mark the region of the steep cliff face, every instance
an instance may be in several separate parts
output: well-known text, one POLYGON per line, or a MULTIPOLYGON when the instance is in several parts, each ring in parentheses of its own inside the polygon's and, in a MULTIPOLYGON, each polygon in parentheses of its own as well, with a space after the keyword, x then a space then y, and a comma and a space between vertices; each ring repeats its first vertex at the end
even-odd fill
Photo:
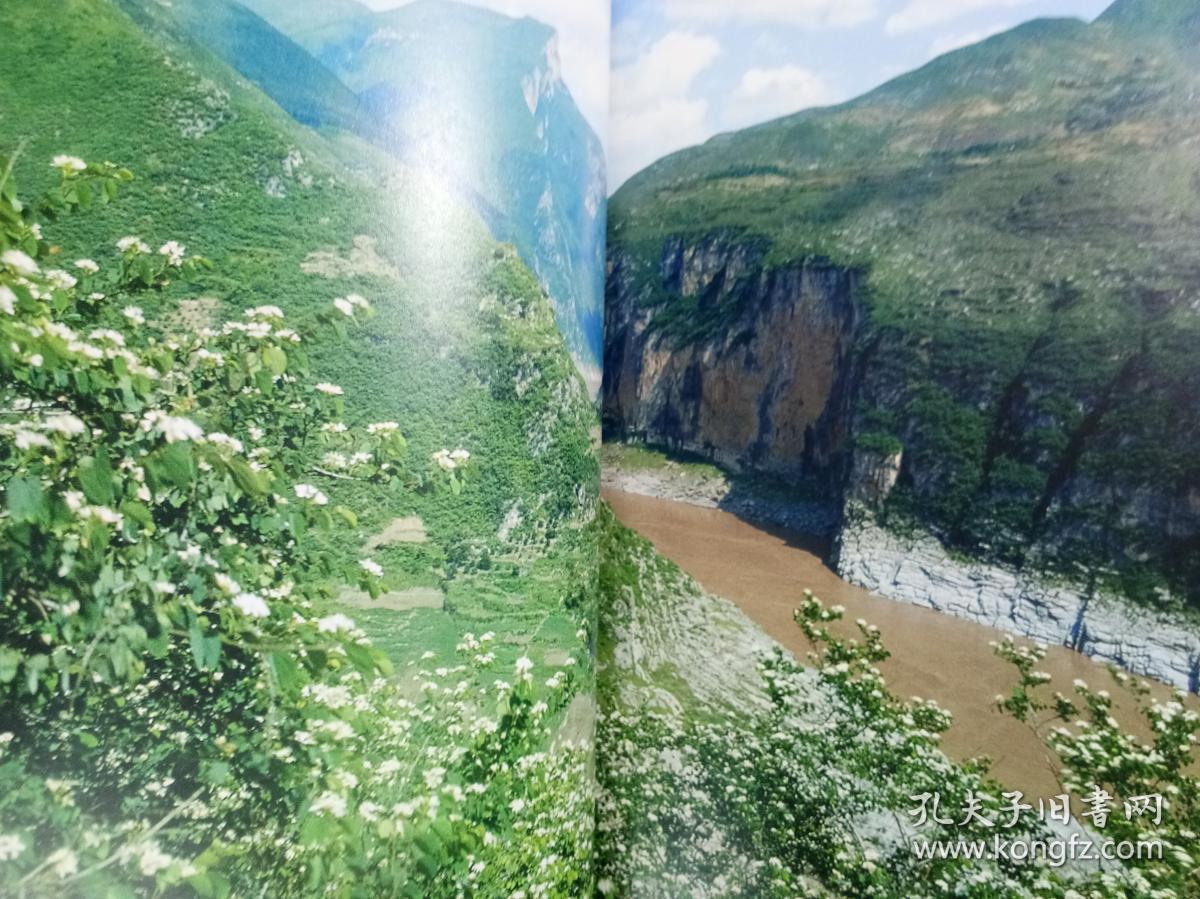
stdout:
POLYGON ((664 243, 658 265, 657 282, 670 301, 658 302, 636 286, 643 281, 631 275, 634 260, 617 252, 610 260, 606 330, 604 417, 610 433, 703 455, 734 469, 750 469, 830 484, 843 461, 850 414, 852 354, 862 320, 856 273, 819 261, 774 269, 764 268, 762 246, 726 235, 716 235, 694 243, 675 238, 664 243), (667 320, 679 316, 681 304, 690 324, 705 323, 702 336, 683 336, 667 320))

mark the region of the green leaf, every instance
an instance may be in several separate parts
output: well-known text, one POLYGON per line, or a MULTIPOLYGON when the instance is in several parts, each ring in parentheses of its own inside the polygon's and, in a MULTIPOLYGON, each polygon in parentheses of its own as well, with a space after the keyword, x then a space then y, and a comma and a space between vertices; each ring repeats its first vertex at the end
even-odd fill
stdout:
POLYGON ((160 471, 165 480, 177 486, 186 486, 191 484, 195 475, 192 445, 187 442, 177 442, 168 445, 156 455, 161 466, 160 471))
POLYGON ((265 472, 252 469, 246 461, 237 457, 232 457, 227 464, 230 472, 236 484, 245 492, 253 496, 263 496, 268 492, 270 483, 269 475, 265 472))
POLYGON ((270 658, 272 672, 281 691, 288 692, 293 690, 300 685, 302 678, 299 666, 289 653, 273 653, 270 658))
POLYGON ((48 508, 43 488, 39 480, 33 477, 13 478, 6 488, 6 500, 9 513, 15 522, 43 523, 47 520, 48 508))
POLYGON ((357 528, 358 524, 358 519, 355 513, 350 509, 344 506, 337 506, 335 510, 351 527, 357 528))
POLYGON ((9 647, 0 646, 0 683, 10 683, 16 677, 22 657, 21 653, 9 647))
POLYGON ((107 454, 103 450, 94 457, 88 457, 81 460, 79 471, 79 478, 83 491, 89 502, 99 505, 111 505, 113 500, 113 474, 107 454))
POLYGON ((219 634, 208 634, 200 620, 195 620, 189 629, 189 643, 195 665, 202 670, 210 670, 215 668, 221 653, 221 640, 219 634))
POLYGON ((283 374, 287 368, 287 355, 281 348, 273 346, 268 346, 262 352, 263 362, 272 373, 277 376, 283 374))

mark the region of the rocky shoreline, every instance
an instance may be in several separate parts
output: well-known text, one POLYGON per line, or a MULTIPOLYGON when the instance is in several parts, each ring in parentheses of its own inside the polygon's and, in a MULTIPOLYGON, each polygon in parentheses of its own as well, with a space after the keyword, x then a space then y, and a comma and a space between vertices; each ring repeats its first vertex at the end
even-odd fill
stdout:
POLYGON ((881 527, 867 509, 851 503, 835 544, 833 563, 841 578, 897 601, 914 604, 973 621, 1043 643, 1063 645, 1096 659, 1194 693, 1200 689, 1200 632, 1184 615, 1160 615, 1117 597, 1098 594, 1076 585, 1053 583, 1041 577, 999 565, 955 558, 931 534, 901 535, 881 527))

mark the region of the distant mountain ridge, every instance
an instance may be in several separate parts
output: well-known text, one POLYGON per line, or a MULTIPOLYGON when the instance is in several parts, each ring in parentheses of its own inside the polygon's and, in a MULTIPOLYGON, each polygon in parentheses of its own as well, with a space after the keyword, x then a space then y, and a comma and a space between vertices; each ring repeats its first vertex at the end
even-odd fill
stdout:
POLYGON ((1200 294, 1200 69, 1191 30, 1200 19, 1197 0, 1121 0, 1095 22, 1041 19, 943 56, 847 104, 796 113, 668 156, 631 178, 611 201, 604 407, 607 432, 698 452, 726 464, 788 477, 836 504, 864 501, 884 520, 927 528, 955 551, 1029 571, 1054 572, 1165 612, 1200 604, 1200 294))
MULTIPOLYGON (((421 0, 381 13, 349 1, 332 5, 283 3, 274 0, 246 0, 242 5, 273 26, 268 30, 233 14, 211 17, 208 3, 183 2, 181 18, 196 35, 303 122, 352 130, 411 165, 437 173, 476 208, 499 239, 514 243, 547 288, 569 348, 584 368, 595 369, 601 354, 605 197, 603 149, 563 84, 553 29, 531 19, 513 19, 481 8, 440 0, 421 0), (289 78, 293 53, 276 49, 275 29, 286 34, 346 90, 337 103, 316 103, 289 78)), ((326 87, 310 77, 307 81, 322 95, 326 87)))

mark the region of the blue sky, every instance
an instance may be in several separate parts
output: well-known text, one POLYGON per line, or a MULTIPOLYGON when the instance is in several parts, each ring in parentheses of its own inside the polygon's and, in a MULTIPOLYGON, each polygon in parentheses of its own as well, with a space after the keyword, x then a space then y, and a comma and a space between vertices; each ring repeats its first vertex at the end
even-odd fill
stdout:
MULTIPOLYGON (((1092 19, 1106 8, 1110 0, 613 0, 611 106, 607 132, 610 190, 659 157, 712 136, 803 109, 848 100, 939 55, 1038 16, 1070 16, 1092 19)), ((558 0, 565 4, 590 0, 558 0)))

